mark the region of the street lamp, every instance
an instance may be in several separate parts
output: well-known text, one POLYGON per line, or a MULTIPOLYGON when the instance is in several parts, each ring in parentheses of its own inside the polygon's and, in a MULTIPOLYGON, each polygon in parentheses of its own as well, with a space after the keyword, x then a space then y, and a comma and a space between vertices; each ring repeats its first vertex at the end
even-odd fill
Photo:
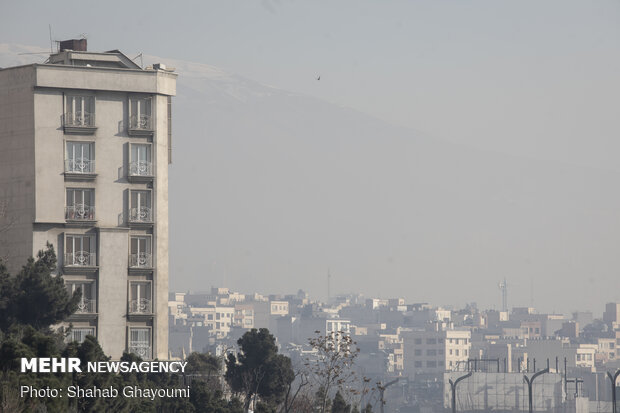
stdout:
POLYGON ((469 373, 465 375, 458 378, 453 382, 452 379, 448 379, 451 387, 452 397, 452 413, 456 413, 456 387, 459 382, 471 376, 473 372, 469 372, 469 373))

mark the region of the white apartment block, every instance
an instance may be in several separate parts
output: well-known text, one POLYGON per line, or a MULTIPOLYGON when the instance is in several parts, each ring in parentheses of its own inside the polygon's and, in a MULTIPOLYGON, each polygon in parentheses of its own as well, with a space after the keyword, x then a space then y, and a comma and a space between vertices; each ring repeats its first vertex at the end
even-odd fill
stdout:
POLYGON ((459 364, 466 363, 470 356, 471 348, 471 332, 468 330, 446 330, 444 331, 413 331, 403 332, 403 361, 405 373, 411 376, 416 374, 437 373, 459 369, 459 364))
POLYGON ((144 70, 117 50, 103 53, 87 52, 85 39, 61 42, 59 52, 51 55, 46 63, 0 69, 0 208, 9 226, 0 233, 0 257, 6 260, 10 271, 15 274, 29 257, 35 255, 50 242, 58 254, 58 271, 63 275, 69 291, 82 290, 82 297, 77 313, 69 320, 74 326, 71 338, 81 342, 87 334, 96 336, 106 354, 117 360, 126 350, 147 358, 168 358, 168 166, 171 160, 171 98, 176 92, 176 75, 160 65, 144 70))

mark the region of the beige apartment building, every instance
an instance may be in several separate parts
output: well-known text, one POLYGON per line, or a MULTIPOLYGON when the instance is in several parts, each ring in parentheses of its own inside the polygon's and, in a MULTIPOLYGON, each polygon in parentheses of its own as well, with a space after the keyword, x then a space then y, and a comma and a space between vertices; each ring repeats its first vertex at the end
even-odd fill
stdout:
POLYGON ((464 368, 465 364, 471 355, 471 332, 468 330, 425 330, 423 331, 405 331, 402 333, 403 339, 403 344, 404 370, 407 375, 412 376, 417 374, 440 373, 464 368))
POLYGON ((147 358, 168 358, 168 168, 171 158, 171 98, 176 92, 176 75, 161 65, 143 69, 117 50, 101 53, 88 52, 83 39, 60 42, 59 53, 52 54, 46 63, 0 69, 0 218, 4 223, 0 236, 0 255, 13 273, 50 241, 58 254, 58 270, 63 276, 69 291, 82 290, 82 298, 77 312, 70 320, 74 327, 69 339, 81 341, 89 334, 96 336, 107 354, 117 360, 125 350, 147 358))

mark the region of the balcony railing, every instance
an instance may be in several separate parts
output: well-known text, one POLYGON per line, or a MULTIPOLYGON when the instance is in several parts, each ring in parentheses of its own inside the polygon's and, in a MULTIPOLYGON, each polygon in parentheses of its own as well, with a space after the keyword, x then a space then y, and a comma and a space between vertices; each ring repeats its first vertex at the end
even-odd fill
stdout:
POLYGON ((129 352, 137 355, 143 358, 151 358, 151 347, 149 342, 145 341, 130 341, 128 348, 129 352))
POLYGON ((65 113, 64 118, 64 127, 95 127, 95 114, 93 113, 78 111, 75 112, 71 112, 65 113))
POLYGON ((95 219, 95 207, 83 204, 78 204, 66 207, 66 220, 78 220, 87 221, 95 219))
POLYGON ((151 115, 142 114, 140 115, 131 115, 129 122, 129 129, 136 130, 152 130, 151 121, 151 115))
POLYGON ((65 173, 88 174, 93 174, 95 171, 95 161, 90 159, 82 158, 78 158, 74 159, 69 159, 65 160, 65 173))
POLYGON ((136 268, 152 268, 152 255, 149 253, 139 253, 137 254, 129 254, 129 266, 136 268))
POLYGON ((129 222, 138 223, 143 222, 148 223, 153 221, 152 216, 152 209, 149 207, 138 207, 136 208, 131 208, 129 214, 129 222))
POLYGON ((152 314, 152 303, 150 299, 142 298, 137 300, 130 300, 129 313, 132 314, 152 314))
POLYGON ((85 314, 96 313, 96 300, 92 299, 82 299, 78 304, 77 308, 76 313, 81 314, 85 314))
POLYGON ((152 163, 145 161, 135 161, 130 163, 129 170, 129 176, 153 176, 152 169, 152 163))
POLYGON ((65 266, 96 266, 96 254, 94 253, 83 251, 78 252, 70 253, 65 254, 65 260, 64 262, 65 266))

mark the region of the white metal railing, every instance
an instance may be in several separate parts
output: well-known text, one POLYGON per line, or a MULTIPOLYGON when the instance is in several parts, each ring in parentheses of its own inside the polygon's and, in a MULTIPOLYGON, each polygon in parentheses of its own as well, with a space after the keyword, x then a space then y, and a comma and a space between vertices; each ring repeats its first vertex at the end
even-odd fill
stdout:
POLYGON ((150 358, 151 354, 151 347, 149 341, 130 341, 128 348, 129 352, 137 355, 143 358, 150 358))
POLYGON ((136 254, 130 254, 129 259, 130 263, 130 267, 144 268, 148 268, 152 267, 152 255, 149 253, 140 253, 136 254))
POLYGON ((81 314, 96 313, 96 300, 92 299, 87 299, 83 298, 78 304, 78 306, 76 312, 81 314))
POLYGON ((78 158, 74 159, 69 159, 65 160, 65 173, 76 173, 83 174, 94 173, 95 169, 95 161, 90 159, 82 158, 78 158))
POLYGON ((134 161, 130 162, 129 169, 129 174, 132 176, 153 176, 152 169, 152 163, 145 161, 134 161))
POLYGON ((67 341, 71 342, 72 341, 77 341, 78 343, 82 343, 85 339, 87 335, 93 335, 94 337, 95 333, 94 328, 75 328, 70 331, 69 337, 68 335, 67 340, 67 341))
POLYGON ((96 266, 96 254, 84 251, 78 251, 80 252, 69 253, 65 254, 65 266, 96 266))
POLYGON ((129 129, 140 130, 151 130, 151 115, 142 114, 140 115, 132 115, 130 118, 129 129))
POLYGON ((152 209, 149 207, 139 207, 135 208, 131 208, 129 215, 129 222, 152 222, 152 209))
POLYGON ((77 204, 75 205, 66 207, 66 220, 95 220, 95 207, 83 204, 77 204))
POLYGON ((152 304, 150 299, 141 298, 137 300, 130 300, 129 312, 132 314, 152 314, 152 304))
POLYGON ((72 127, 95 127, 95 114, 93 113, 78 111, 75 112, 69 112, 65 113, 64 120, 64 125, 72 127))

